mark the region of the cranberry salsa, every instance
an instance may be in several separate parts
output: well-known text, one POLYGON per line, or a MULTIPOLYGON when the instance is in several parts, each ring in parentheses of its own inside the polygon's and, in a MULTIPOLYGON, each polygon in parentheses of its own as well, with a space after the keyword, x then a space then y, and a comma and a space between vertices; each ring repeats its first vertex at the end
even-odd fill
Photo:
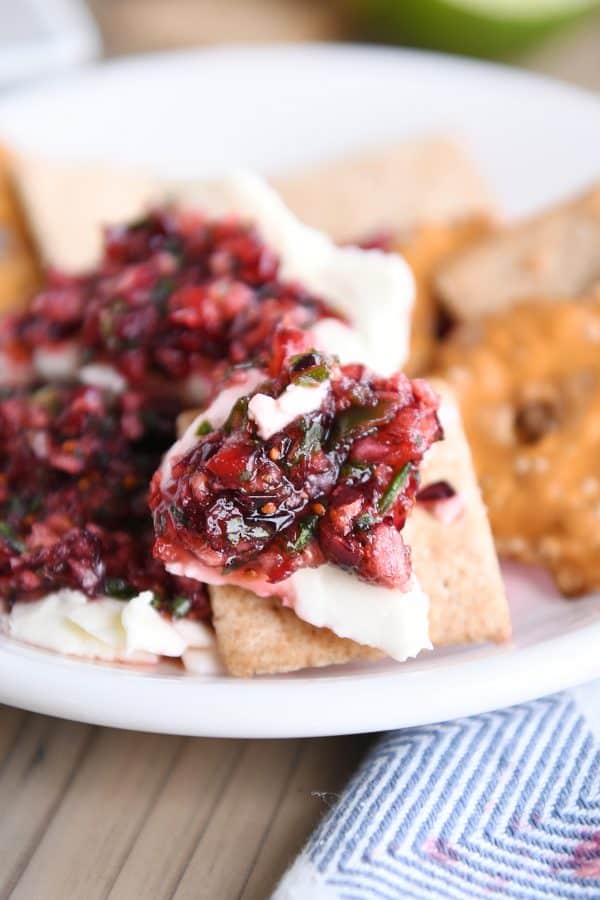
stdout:
POLYGON ((339 314, 298 285, 281 281, 279 261, 253 227, 233 218, 212 222, 197 214, 165 210, 154 212, 134 224, 106 229, 102 261, 96 270, 80 276, 50 273, 47 287, 35 297, 29 311, 4 320, 0 342, 0 350, 14 372, 35 371, 35 363, 52 351, 76 351, 75 365, 102 364, 115 368, 129 385, 151 396, 167 391, 184 402, 206 400, 229 365, 251 360, 261 363, 269 352, 275 328, 281 323, 306 329, 323 318, 340 319, 339 314))
POLYGON ((5 390, 0 396, 0 596, 10 609, 15 601, 34 600, 62 587, 78 589, 90 597, 111 596, 126 600, 143 590, 152 590, 156 607, 177 615, 188 613, 204 619, 209 612, 204 586, 169 575, 152 555, 153 530, 147 506, 148 481, 170 439, 170 417, 155 404, 150 411, 140 393, 126 390, 120 397, 90 386, 46 385, 29 389, 5 390))
POLYGON ((201 416, 193 423, 194 435, 190 446, 189 433, 180 444, 185 450, 179 457, 176 444, 167 465, 155 474, 149 495, 156 533, 155 554, 169 566, 192 556, 206 570, 222 574, 277 583, 304 567, 332 563, 372 584, 401 589, 408 584, 411 572, 409 551, 400 534, 419 488, 419 464, 431 444, 443 437, 437 415, 438 397, 423 380, 411 381, 401 373, 382 379, 361 364, 339 365, 336 359, 308 348, 305 334, 282 329, 277 333, 266 379, 250 393, 239 398, 222 425, 201 416))

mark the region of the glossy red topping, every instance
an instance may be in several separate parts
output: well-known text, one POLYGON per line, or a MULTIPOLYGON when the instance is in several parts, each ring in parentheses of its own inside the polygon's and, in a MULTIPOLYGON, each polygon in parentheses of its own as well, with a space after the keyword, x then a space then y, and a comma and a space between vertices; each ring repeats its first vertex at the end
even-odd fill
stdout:
POLYGON ((33 599, 63 587, 80 589, 89 596, 109 595, 126 598, 146 589, 154 591, 158 607, 206 616, 208 608, 203 586, 169 576, 152 556, 152 524, 147 508, 147 485, 171 434, 168 421, 156 404, 150 411, 139 393, 126 392, 117 399, 95 387, 46 386, 27 392, 5 392, 0 399, 0 596, 9 603, 33 599))
POLYGON ((191 552, 204 566, 256 575, 272 583, 281 581, 300 567, 332 562, 372 583, 392 587, 405 585, 410 573, 410 558, 400 533, 419 487, 418 466, 427 448, 442 436, 437 416, 438 398, 424 381, 411 381, 401 373, 382 379, 361 365, 338 366, 332 359, 314 351, 305 351, 290 357, 285 351, 293 335, 281 333, 277 338, 271 377, 254 392, 278 397, 290 383, 305 386, 327 383, 329 388, 320 408, 294 421, 265 441, 248 411, 248 396, 236 402, 225 425, 211 432, 211 422, 200 422, 194 447, 173 464, 171 478, 159 472, 154 476, 150 496, 157 538, 154 552, 166 562, 191 552))
POLYGON ((50 272, 48 287, 35 297, 30 311, 5 321, 0 348, 17 362, 27 360, 36 348, 48 348, 75 340, 82 352, 83 362, 106 362, 117 368, 132 386, 150 393, 165 389, 176 390, 191 376, 198 376, 208 393, 228 365, 261 358, 269 352, 275 327, 281 323, 305 328, 324 317, 339 316, 322 301, 306 292, 302 287, 281 281, 278 259, 262 241, 256 229, 233 219, 209 222, 199 215, 166 210, 154 212, 136 224, 106 230, 103 260, 97 270, 79 278, 50 272))

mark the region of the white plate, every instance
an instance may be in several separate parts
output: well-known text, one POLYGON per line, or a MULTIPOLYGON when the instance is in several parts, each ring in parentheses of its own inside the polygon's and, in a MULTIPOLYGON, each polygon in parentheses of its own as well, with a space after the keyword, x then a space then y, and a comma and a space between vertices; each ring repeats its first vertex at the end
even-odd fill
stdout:
MULTIPOLYGON (((112 63, 0 102, 0 135, 37 153, 64 158, 151 163, 171 175, 214 173, 240 164, 271 172, 424 131, 450 131, 465 136, 508 213, 526 212, 582 185, 600 174, 600 101, 580 91, 505 69, 433 55, 359 48, 311 46, 204 51, 112 63)), ((570 602, 557 597, 545 578, 513 568, 506 574, 515 626, 513 642, 502 647, 472 646, 425 654, 410 664, 363 664, 250 681, 185 675, 169 667, 149 672, 66 659, 0 639, 0 700, 37 711, 106 725, 186 734, 243 737, 291 737, 366 731, 420 724, 488 710, 539 696, 600 675, 600 595, 570 602)))

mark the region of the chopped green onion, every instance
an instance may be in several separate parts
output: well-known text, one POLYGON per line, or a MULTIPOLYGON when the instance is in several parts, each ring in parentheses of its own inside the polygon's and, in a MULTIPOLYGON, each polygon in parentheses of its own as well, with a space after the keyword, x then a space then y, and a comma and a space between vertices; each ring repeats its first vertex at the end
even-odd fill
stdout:
POLYGON ((342 467, 340 471, 341 478, 348 478, 366 480, 365 476, 370 477, 373 468, 371 464, 365 461, 349 459, 342 467))
POLYGON ((229 415, 223 427, 226 434, 230 434, 235 429, 241 428, 246 425, 248 417, 247 413, 249 401, 249 396, 244 396, 239 398, 233 406, 229 415))
POLYGON ((310 542, 314 535, 319 517, 316 514, 299 523, 298 528, 298 535, 294 542, 290 542, 289 547, 295 552, 300 553, 310 542))
POLYGON ((374 406, 353 406, 341 412, 334 420, 330 441, 334 444, 356 438, 379 425, 386 423, 398 407, 397 402, 392 400, 381 400, 374 406))
POLYGON ((180 596, 173 599, 171 606, 172 615, 176 618, 180 618, 186 615, 190 610, 192 606, 191 600, 184 596, 180 596))
POLYGON ((226 533, 228 541, 234 546, 238 545, 240 541, 251 539, 266 539, 270 537, 270 532, 265 528, 259 525, 250 525, 244 520, 242 516, 235 516, 228 520, 226 524, 226 533))
POLYGON ((356 521, 356 527, 364 531, 368 530, 375 524, 375 520, 369 513, 365 513, 360 516, 356 521))
POLYGON ((201 421, 198 426, 195 432, 196 436, 205 436, 213 431, 213 427, 209 421, 205 419, 205 420, 201 421))
POLYGON ((104 585, 104 589, 106 594, 111 597, 122 600, 127 600, 132 598, 139 592, 129 584, 124 579, 116 577, 106 577, 104 585))
POLYGON ((163 606, 163 597, 155 592, 152 592, 153 594, 151 602, 152 607, 157 610, 161 610, 163 606))
POLYGON ((301 426, 304 432, 303 436, 294 455, 292 462, 295 463, 299 462, 301 458, 310 456, 316 451, 321 448, 324 432, 322 425, 317 421, 310 422, 307 418, 303 418, 301 426))
POLYGON ((331 373, 329 369, 325 364, 320 364, 302 371, 298 376, 294 378, 294 382, 299 385, 310 387, 318 383, 321 383, 329 379, 331 373))
POLYGON ((175 288, 175 283, 173 279, 168 277, 161 277, 156 283, 152 289, 150 296, 150 300, 164 312, 166 309, 166 305, 168 300, 175 288))
POLYGON ((179 507, 174 504, 170 506, 170 512, 173 519, 176 524, 185 527, 187 524, 187 517, 185 511, 179 507))
POLYGON ((390 483, 381 497, 378 504, 378 508, 379 512, 384 513, 388 511, 393 505, 405 484, 412 468, 412 463, 408 462, 394 475, 390 483))
POLYGON ((25 546, 21 540, 17 536, 13 529, 7 521, 0 521, 0 536, 4 537, 15 551, 22 552, 25 550, 25 546))

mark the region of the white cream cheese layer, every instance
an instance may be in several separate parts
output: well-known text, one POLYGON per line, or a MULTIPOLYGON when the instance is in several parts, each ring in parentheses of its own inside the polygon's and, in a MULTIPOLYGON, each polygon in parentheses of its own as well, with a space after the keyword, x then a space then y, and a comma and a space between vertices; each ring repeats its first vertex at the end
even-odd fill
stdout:
POLYGON ((327 627, 340 637, 349 638, 359 643, 379 649, 394 659, 402 661, 415 656, 423 649, 432 649, 429 633, 429 599, 414 577, 406 591, 367 584, 334 565, 328 564, 315 568, 299 569, 291 578, 294 588, 294 599, 285 603, 293 608, 298 617, 318 627, 327 627))
POLYGON ((172 478, 172 468, 175 463, 186 455, 199 442, 198 427, 205 422, 213 429, 218 429, 225 423, 236 401, 247 394, 251 393, 258 384, 265 380, 265 373, 258 369, 249 368, 238 373, 235 381, 222 390, 208 407, 200 412, 186 429, 182 436, 171 446, 163 458, 161 465, 161 482, 164 487, 172 478))
POLYGON ((120 394, 124 392, 127 386, 127 382, 123 375, 112 366, 101 363, 90 363, 80 368, 78 378, 84 384, 106 390, 115 394, 120 394))
POLYGON ((316 385, 308 386, 293 384, 288 385, 279 397, 275 398, 264 394, 258 393, 253 396, 248 405, 248 415, 255 423, 260 436, 264 441, 283 429, 297 418, 308 414, 320 408, 329 390, 329 380, 316 385))
MULTIPOLYGON (((348 317, 356 332, 356 338, 350 338, 347 328, 329 326, 324 346, 317 348, 338 354, 342 362, 362 362, 386 376, 401 368, 407 359, 411 316, 415 293, 414 279, 409 266, 399 255, 351 247, 339 247, 326 234, 302 224, 285 205, 277 193, 258 176, 250 173, 237 172, 218 182, 190 184, 176 192, 179 200, 215 216, 234 214, 255 223, 265 241, 281 258, 281 278, 299 282, 348 317)), ((316 333, 324 334, 322 322, 316 333)))
POLYGON ((33 351, 32 366, 36 375, 42 379, 50 381, 55 380, 69 380, 75 376, 80 365, 81 351, 74 341, 64 342, 58 345, 46 347, 39 347, 33 351))
POLYGON ((287 579, 274 584, 260 578, 238 575, 222 575, 220 570, 202 564, 191 556, 166 565, 167 570, 174 574, 202 581, 215 586, 230 584, 244 588, 262 597, 277 596, 302 619, 318 627, 327 627, 340 637, 352 639, 359 643, 379 649, 396 660, 402 661, 415 656, 423 649, 432 649, 429 633, 429 598, 413 576, 406 591, 370 585, 332 564, 326 564, 316 568, 300 569, 287 579))
POLYGON ((27 643, 68 655, 102 660, 135 663, 156 663, 161 656, 185 659, 192 650, 190 658, 196 660, 194 671, 200 671, 200 654, 205 654, 204 671, 216 671, 216 649, 214 637, 210 629, 203 623, 185 619, 168 621, 152 607, 152 592, 146 591, 126 602, 107 597, 90 600, 79 590, 61 589, 37 601, 16 603, 4 620, 6 631, 13 637, 27 643))

